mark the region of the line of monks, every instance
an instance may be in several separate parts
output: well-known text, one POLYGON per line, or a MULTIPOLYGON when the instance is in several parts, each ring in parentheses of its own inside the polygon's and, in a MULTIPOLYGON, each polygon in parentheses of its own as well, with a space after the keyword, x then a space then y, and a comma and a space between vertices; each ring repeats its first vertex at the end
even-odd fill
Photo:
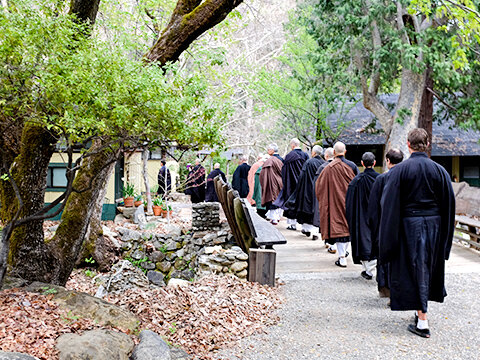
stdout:
POLYGON ((329 252, 339 254, 335 264, 340 267, 347 267, 348 246, 350 242, 354 263, 363 265, 362 277, 368 280, 372 279, 375 267, 380 297, 390 297, 391 310, 415 310, 414 321, 407 329, 415 334, 426 338, 430 337, 427 315, 428 301, 443 302, 446 293, 444 284, 445 262, 449 256, 453 238, 455 207, 455 199, 449 175, 442 166, 429 159, 426 152, 429 145, 426 130, 414 129, 408 135, 407 143, 410 154, 408 160, 402 161, 404 156, 399 149, 391 149, 386 153, 387 173, 380 174, 375 171, 375 156, 370 151, 363 154, 361 163, 364 169, 361 173, 355 164, 345 158, 346 148, 340 141, 324 152, 320 146, 314 146, 310 157, 301 150, 299 139, 292 139, 290 144, 291 150, 283 159, 278 153, 277 144, 267 146, 268 158, 262 157, 246 172, 246 167, 242 171, 243 183, 234 177, 234 184, 243 184, 239 191, 272 225, 277 225, 282 215, 286 217, 289 230, 297 230, 297 224, 301 224, 303 233, 314 240, 318 239, 318 231, 329 248, 329 252))

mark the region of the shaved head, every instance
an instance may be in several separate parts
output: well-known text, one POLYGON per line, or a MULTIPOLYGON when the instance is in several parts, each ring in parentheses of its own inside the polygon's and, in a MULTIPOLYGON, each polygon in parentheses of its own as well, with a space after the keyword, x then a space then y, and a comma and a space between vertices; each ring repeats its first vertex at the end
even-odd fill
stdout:
POLYGON ((220 164, 219 163, 215 163, 214 165, 214 169, 219 169, 220 168, 220 164))
POLYGON ((330 147, 326 149, 324 153, 324 156, 326 160, 330 159, 334 157, 334 149, 331 147, 330 147))
POLYGON ((336 142, 334 145, 334 152, 335 156, 340 156, 345 154, 346 150, 346 146, 344 143, 340 142, 336 142))

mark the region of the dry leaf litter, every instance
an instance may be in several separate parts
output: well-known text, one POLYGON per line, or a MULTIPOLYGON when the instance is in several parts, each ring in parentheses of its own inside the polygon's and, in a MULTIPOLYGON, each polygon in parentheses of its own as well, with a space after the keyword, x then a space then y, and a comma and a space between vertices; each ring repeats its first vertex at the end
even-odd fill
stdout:
MULTIPOLYGON (((275 309, 279 307, 282 301, 278 289, 241 281, 235 277, 210 275, 184 287, 172 287, 129 290, 122 294, 109 296, 106 300, 127 309, 139 317, 142 322, 140 328, 153 330, 174 345, 180 347, 198 359, 211 359, 215 350, 233 345, 237 341, 254 333, 265 331, 266 326, 275 324, 278 320, 275 309)), ((0 291, 0 310, 3 320, 0 325, 0 350, 23 352, 36 356, 41 359, 59 359, 54 345, 57 337, 64 333, 75 332, 99 328, 93 321, 86 319, 79 319, 60 309, 51 299, 51 295, 32 294, 16 289, 0 291)), ((83 271, 75 270, 67 284, 68 289, 94 294, 97 288, 94 279, 85 275, 83 271)))

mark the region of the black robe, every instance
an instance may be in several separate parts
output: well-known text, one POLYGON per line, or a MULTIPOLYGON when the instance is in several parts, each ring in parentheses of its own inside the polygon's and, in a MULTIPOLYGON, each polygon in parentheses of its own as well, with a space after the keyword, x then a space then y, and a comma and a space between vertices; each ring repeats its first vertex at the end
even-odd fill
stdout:
POLYGON ((197 203, 205 201, 205 170, 202 165, 197 165, 188 173, 186 188, 185 193, 191 195, 191 203, 197 203))
POLYGON ((446 293, 444 285, 445 269, 445 262, 449 257, 453 237, 455 213, 455 199, 449 175, 442 166, 429 159, 425 153, 415 151, 409 159, 397 165, 389 171, 381 200, 381 214, 379 236, 379 259, 381 263, 390 263, 391 277, 390 285, 392 310, 421 310, 426 313, 429 300, 443 302, 446 293))
POLYGON ((219 200, 216 193, 214 183, 214 181, 213 181, 216 176, 220 175, 224 182, 227 182, 226 177, 224 173, 219 169, 213 169, 207 177, 207 181, 205 199, 206 202, 218 202, 219 200))
POLYGON ((298 183, 298 179, 304 163, 308 160, 308 155, 300 149, 294 149, 286 155, 282 169, 282 177, 283 187, 280 193, 277 198, 272 204, 287 211, 283 214, 288 218, 295 218, 294 214, 289 214, 285 204, 289 198, 295 190, 298 183))
MULTIPOLYGON (((318 199, 314 196, 314 204, 313 225, 316 227, 320 228, 320 223, 319 208, 318 199)), ((315 189, 316 183, 320 174, 327 165, 332 161, 333 161, 333 158, 324 163, 317 169, 313 183, 313 188, 314 194, 315 195, 315 189)))
POLYGON ((161 196, 162 197, 164 197, 166 192, 168 194, 171 190, 171 179, 170 170, 165 167, 167 166, 162 166, 159 171, 157 178, 158 187, 157 194, 161 196), (165 175, 166 172, 166 177, 165 175))
POLYGON ((250 165, 246 164, 247 163, 243 163, 237 167, 233 175, 232 180, 232 188, 238 191, 240 198, 246 198, 249 192, 248 177, 248 173, 250 169, 250 165))
MULTIPOLYGON (((372 187, 370 194, 368 206, 368 218, 367 222, 371 233, 372 245, 372 258, 378 258, 379 248, 378 240, 379 234, 379 229, 381 213, 381 207, 380 203, 388 173, 378 175, 372 187)), ((389 282, 390 275, 389 264, 382 264, 377 263, 377 271, 376 278, 379 290, 381 287, 390 288, 390 280, 389 282)))
POLYGON ((314 206, 316 202, 318 207, 318 201, 316 201, 315 190, 315 175, 318 169, 325 162, 319 155, 306 161, 303 166, 298 179, 298 183, 296 188, 288 200, 285 205, 291 218, 296 218, 299 224, 313 224, 314 206))
POLYGON ((356 176, 349 185, 346 196, 346 216, 349 227, 350 238, 352 250, 352 256, 355 264, 360 264, 362 260, 373 260, 372 251, 372 241, 370 229, 368 226, 368 208, 369 198, 372 186, 376 178, 379 174, 371 168, 366 168, 363 173, 356 176))

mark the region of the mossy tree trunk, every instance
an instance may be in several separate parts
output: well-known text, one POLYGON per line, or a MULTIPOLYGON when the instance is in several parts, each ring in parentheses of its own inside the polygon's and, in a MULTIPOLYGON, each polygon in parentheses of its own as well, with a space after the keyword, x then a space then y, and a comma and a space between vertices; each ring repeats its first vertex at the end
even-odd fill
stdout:
POLYGON ((76 175, 73 185, 76 190, 87 190, 85 191, 72 193, 67 200, 61 220, 61 223, 49 245, 53 253, 57 254, 58 264, 50 282, 61 285, 65 284, 69 277, 79 256, 92 217, 99 202, 102 202, 108 180, 113 169, 114 165, 120 154, 120 150, 114 151, 108 147, 104 147, 101 141, 97 141, 89 151, 94 154, 85 158, 80 169, 76 175))
POLYGON ((146 55, 145 58, 147 62, 157 62, 161 65, 176 61, 183 51, 187 49, 192 42, 202 34, 224 20, 227 15, 234 9, 244 1, 242 0, 179 0, 167 26, 163 31, 154 45, 146 55))
MULTIPOLYGON (((34 215, 44 207, 44 201, 46 185, 47 171, 50 159, 54 151, 57 138, 41 126, 27 123, 23 128, 19 152, 9 170, 12 177, 19 189, 23 206, 20 211, 20 218, 25 218, 34 215)), ((44 243, 43 220, 34 220, 15 228, 10 238, 10 248, 8 258, 8 263, 14 270, 14 275, 30 280, 48 280, 54 261, 44 243), (34 264, 30 264, 33 257, 35 260, 34 264)), ((1 218, 4 223, 11 222, 19 207, 19 202, 10 182, 2 181, 0 186, 1 210, 1 218)))

